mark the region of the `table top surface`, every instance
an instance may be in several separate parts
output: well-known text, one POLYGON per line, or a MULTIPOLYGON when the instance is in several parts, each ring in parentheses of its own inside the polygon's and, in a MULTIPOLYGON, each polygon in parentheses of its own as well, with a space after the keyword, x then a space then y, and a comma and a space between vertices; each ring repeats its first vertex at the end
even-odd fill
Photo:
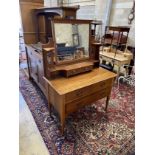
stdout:
POLYGON ((86 73, 81 74, 71 77, 67 78, 63 77, 61 77, 51 80, 47 80, 49 79, 44 78, 49 85, 60 95, 61 95, 74 91, 78 89, 83 88, 90 85, 106 80, 111 78, 115 78, 117 75, 114 73, 109 71, 102 68, 96 68, 91 71, 86 73))
POLYGON ((114 59, 118 61, 126 61, 131 60, 133 56, 131 55, 133 54, 128 53, 122 54, 124 53, 120 54, 122 53, 117 53, 115 56, 115 53, 111 52, 103 52, 99 54, 102 56, 104 56, 109 58, 114 59))

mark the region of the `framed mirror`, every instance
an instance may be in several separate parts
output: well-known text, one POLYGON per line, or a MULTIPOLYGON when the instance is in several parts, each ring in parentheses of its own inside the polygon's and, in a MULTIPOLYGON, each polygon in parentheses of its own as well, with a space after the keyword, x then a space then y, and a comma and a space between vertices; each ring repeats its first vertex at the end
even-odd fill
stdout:
POLYGON ((60 64, 60 63, 64 63, 68 62, 85 60, 90 58, 90 52, 89 54, 90 46, 90 26, 91 20, 85 20, 67 19, 53 19, 52 22, 53 33, 55 45, 55 52, 56 62, 60 64))

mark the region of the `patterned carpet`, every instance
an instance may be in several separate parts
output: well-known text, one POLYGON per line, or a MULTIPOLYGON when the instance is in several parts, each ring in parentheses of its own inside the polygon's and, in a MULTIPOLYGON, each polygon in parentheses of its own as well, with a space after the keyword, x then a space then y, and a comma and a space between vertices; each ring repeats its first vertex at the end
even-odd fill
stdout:
POLYGON ((108 155, 133 155, 135 147, 134 144, 134 125, 135 121, 134 108, 135 108, 134 101, 134 88, 123 84, 120 85, 120 92, 116 91, 117 86, 114 86, 112 92, 107 114, 104 110, 105 104, 105 99, 100 100, 89 106, 87 106, 72 114, 66 119, 66 126, 64 136, 61 136, 60 131, 60 127, 59 120, 57 114, 53 108, 52 111, 52 116, 50 117, 47 106, 47 102, 44 96, 40 90, 35 83, 29 81, 23 70, 20 70, 20 78, 19 82, 20 90, 26 101, 31 111, 37 125, 46 145, 51 155, 108 155))

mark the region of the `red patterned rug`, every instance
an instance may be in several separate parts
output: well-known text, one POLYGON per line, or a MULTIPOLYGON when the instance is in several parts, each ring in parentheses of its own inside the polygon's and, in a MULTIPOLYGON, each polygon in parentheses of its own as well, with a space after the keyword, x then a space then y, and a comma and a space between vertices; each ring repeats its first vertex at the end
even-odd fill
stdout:
POLYGON ((64 136, 60 135, 60 125, 58 117, 56 112, 52 109, 52 116, 50 117, 47 105, 47 102, 44 96, 40 90, 34 82, 29 81, 23 70, 20 70, 20 78, 19 82, 20 90, 31 111, 40 132, 49 151, 51 155, 57 155, 55 154, 64 155, 126 155, 133 155, 135 147, 134 144, 135 130, 134 132, 135 117, 134 108, 135 110, 134 99, 134 88, 123 84, 120 85, 119 92, 116 91, 116 86, 113 87, 110 101, 107 113, 104 111, 105 103, 105 99, 100 100, 89 106, 87 106, 72 114, 66 119, 66 126, 64 136))

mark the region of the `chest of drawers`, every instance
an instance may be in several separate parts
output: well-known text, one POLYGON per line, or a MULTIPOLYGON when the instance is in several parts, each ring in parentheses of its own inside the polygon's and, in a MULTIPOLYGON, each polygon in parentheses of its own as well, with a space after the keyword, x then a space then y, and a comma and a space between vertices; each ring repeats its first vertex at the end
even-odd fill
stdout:
POLYGON ((91 104, 94 102, 105 97, 107 97, 105 109, 107 109, 113 82, 116 76, 117 75, 113 73, 101 68, 96 68, 98 69, 93 69, 91 72, 79 75, 73 77, 67 78, 62 77, 54 80, 48 80, 45 78, 47 85, 48 100, 49 108, 54 107, 58 113, 59 114, 62 128, 62 132, 64 131, 65 119, 70 113, 74 112, 80 108, 85 107, 83 106, 91 104))

